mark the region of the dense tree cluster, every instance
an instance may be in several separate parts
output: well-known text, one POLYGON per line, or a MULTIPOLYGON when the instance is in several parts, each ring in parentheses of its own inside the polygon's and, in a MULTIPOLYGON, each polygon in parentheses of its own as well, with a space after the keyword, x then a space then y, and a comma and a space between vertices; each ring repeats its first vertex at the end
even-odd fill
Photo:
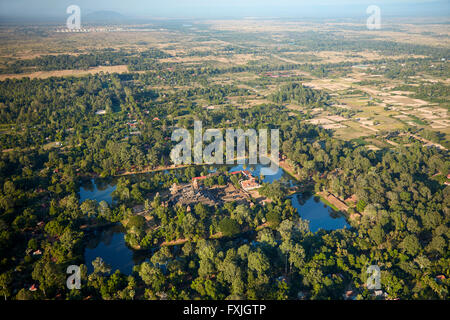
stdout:
POLYGON ((71 70, 86 70, 90 68, 101 66, 108 66, 127 65, 134 70, 138 70, 144 66, 154 65, 157 59, 166 58, 170 57, 170 55, 160 50, 152 48, 142 52, 114 51, 113 49, 100 51, 87 54, 69 55, 51 55, 41 56, 33 59, 25 60, 18 60, 1 69, 0 73, 13 74, 36 71, 71 70))
POLYGON ((297 103, 301 105, 312 105, 321 106, 329 100, 329 96, 325 92, 308 88, 296 83, 292 83, 281 87, 279 91, 271 96, 271 100, 276 103, 288 103, 293 102, 297 103))

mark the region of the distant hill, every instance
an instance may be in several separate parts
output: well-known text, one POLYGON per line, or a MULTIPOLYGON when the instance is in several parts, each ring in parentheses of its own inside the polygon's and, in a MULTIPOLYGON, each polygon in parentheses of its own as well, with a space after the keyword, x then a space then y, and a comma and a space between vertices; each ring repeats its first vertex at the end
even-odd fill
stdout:
POLYGON ((97 12, 90 13, 83 16, 83 20, 89 22, 95 22, 110 23, 123 21, 127 19, 128 18, 118 12, 112 11, 95 11, 97 12))

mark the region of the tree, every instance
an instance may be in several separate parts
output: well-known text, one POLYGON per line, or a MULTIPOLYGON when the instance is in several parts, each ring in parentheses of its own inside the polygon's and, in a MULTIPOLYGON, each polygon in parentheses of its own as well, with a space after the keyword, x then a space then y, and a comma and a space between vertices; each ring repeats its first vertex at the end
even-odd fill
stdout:
POLYGON ((165 281, 165 278, 160 269, 151 265, 150 263, 146 262, 145 262, 140 265, 139 275, 146 285, 151 285, 153 289, 157 292, 161 291, 165 281))
POLYGON ((36 239, 37 238, 33 238, 28 241, 28 248, 32 250, 33 250, 33 251, 38 249, 38 243, 36 239))
POLYGON ((18 300, 27 300, 25 301, 36 299, 37 297, 36 292, 30 292, 27 288, 23 288, 17 293, 16 298, 18 300))
POLYGON ((190 239, 191 239, 194 237, 195 233, 195 228, 197 221, 197 219, 190 213, 188 213, 184 218, 182 224, 184 236, 190 239))
POLYGON ((218 184, 222 186, 226 184, 224 177, 221 175, 218 177, 218 184))
POLYGON ((444 254, 446 245, 446 243, 445 239, 441 236, 434 236, 429 244, 426 249, 429 252, 433 252, 437 253, 444 254))
POLYGON ((201 296, 205 296, 206 295, 206 291, 204 287, 204 279, 200 277, 192 281, 191 286, 191 288, 197 291, 201 296))
POLYGON ((100 257, 98 257, 92 261, 92 265, 94 269, 94 273, 99 274, 107 274, 111 272, 111 266, 104 262, 104 260, 100 257))
POLYGON ((127 224, 127 228, 131 230, 131 229, 135 229, 139 231, 143 230, 143 229, 145 225, 145 218, 141 216, 137 215, 130 217, 128 222, 127 224))
POLYGON ((240 233, 240 227, 237 221, 233 219, 226 217, 220 221, 219 225, 219 229, 222 234, 227 237, 231 237, 235 235, 240 233))
POLYGON ((34 268, 32 274, 33 279, 39 281, 40 287, 44 294, 44 295, 51 294, 54 289, 63 289, 65 282, 65 273, 60 266, 51 261, 48 257, 44 257, 36 263, 34 268))
POLYGON ((232 217, 235 221, 236 219, 240 225, 244 224, 246 222, 250 222, 251 220, 249 207, 246 205, 238 205, 234 211, 232 215, 232 217))
POLYGON ((199 258, 200 259, 198 273, 200 277, 206 277, 215 272, 215 265, 214 261, 216 254, 216 249, 212 242, 206 240, 202 240, 198 242, 196 251, 199 258))
POLYGON ((57 220, 52 220, 45 225, 45 230, 50 236, 54 237, 62 235, 62 234, 64 231, 64 226, 60 224, 57 220))
POLYGON ((152 202, 151 201, 151 205, 153 209, 157 209, 161 204, 161 198, 159 193, 157 193, 154 198, 152 202))
POLYGON ((134 184, 132 187, 131 196, 135 201, 142 202, 144 201, 144 199, 140 190, 138 184, 134 184))
POLYGON ((195 213, 200 217, 201 220, 207 219, 206 218, 208 214, 208 211, 206 207, 201 203, 199 203, 195 205, 194 209, 195 213))
POLYGON ((81 205, 80 208, 83 214, 89 217, 93 217, 96 215, 97 211, 98 204, 97 201, 87 199, 89 200, 85 200, 81 205))
POLYGON ((99 203, 99 214, 106 219, 107 219, 111 218, 112 212, 112 211, 109 207, 108 203, 104 200, 99 203))
POLYGON ((278 181, 274 181, 274 182, 270 184, 268 183, 264 183, 262 187, 259 189, 259 193, 264 196, 274 200, 277 201, 281 201, 286 195, 287 191, 285 187, 278 181))
POLYGON ((306 254, 304 249, 300 244, 296 243, 292 248, 289 253, 289 262, 293 265, 299 270, 304 266, 305 262, 306 254))
POLYGON ((219 300, 219 294, 217 286, 217 283, 212 281, 211 279, 207 279, 205 282, 205 289, 206 293, 211 299, 215 300, 219 300))
POLYGON ((364 200, 359 200, 357 204, 356 208, 358 212, 363 213, 367 204, 364 200))
POLYGON ((271 229, 267 228, 264 229, 258 232, 257 237, 258 241, 262 243, 266 243, 268 245, 272 247, 275 247, 277 244, 273 233, 271 229))
POLYGON ((270 211, 266 216, 266 219, 269 224, 271 228, 276 229, 280 225, 281 219, 279 213, 278 213, 274 211, 270 211))
POLYGON ((402 248, 408 253, 413 256, 415 256, 421 250, 421 246, 419 241, 416 236, 412 235, 407 235, 403 241, 401 242, 400 247, 402 248))
POLYGON ((225 259, 225 261, 224 261, 218 265, 218 271, 222 272, 221 273, 221 277, 227 282, 232 284, 236 277, 236 276, 241 274, 241 271, 234 260, 225 259))
POLYGON ((258 252, 253 252, 249 254, 248 259, 248 268, 251 270, 257 271, 259 275, 260 274, 264 274, 268 271, 270 267, 270 263, 268 258, 260 251, 256 251, 258 252))
POLYGON ((372 228, 369 232, 369 234, 372 240, 378 245, 380 245, 384 240, 385 234, 383 229, 378 223, 376 226, 372 228))
POLYGON ((159 266, 157 265, 162 265, 166 264, 169 260, 173 258, 169 248, 165 246, 161 248, 161 249, 154 253, 152 257, 151 256, 151 261, 154 265, 159 266))
POLYGON ((11 295, 11 292, 9 287, 12 282, 12 274, 11 272, 7 272, 0 275, 0 295, 4 296, 5 300, 5 302, 10 295, 11 295))
POLYGON ((126 278, 123 274, 121 274, 119 270, 116 270, 116 272, 110 276, 106 283, 106 285, 101 287, 101 289, 102 297, 107 298, 109 298, 117 296, 120 294, 120 290, 125 289, 123 288, 127 285, 126 278))
POLYGON ((3 187, 4 194, 11 196, 15 193, 16 189, 14 183, 12 181, 6 180, 3 187))

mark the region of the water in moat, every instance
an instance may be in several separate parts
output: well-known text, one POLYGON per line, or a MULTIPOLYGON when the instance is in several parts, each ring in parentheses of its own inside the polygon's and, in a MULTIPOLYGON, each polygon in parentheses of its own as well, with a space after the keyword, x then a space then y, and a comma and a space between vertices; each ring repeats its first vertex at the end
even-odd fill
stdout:
MULTIPOLYGON (((112 267, 112 271, 119 270, 125 274, 130 274, 134 265, 142 263, 145 259, 144 255, 129 248, 126 244, 124 237, 125 234, 123 228, 117 226, 97 230, 95 235, 90 240, 85 251, 85 261, 89 272, 93 272, 92 262, 95 258, 100 257, 108 264, 112 267)), ((294 194, 291 198, 292 204, 302 218, 310 222, 310 228, 311 232, 316 232, 320 229, 328 231, 345 228, 349 226, 344 216, 340 213, 334 211, 317 197, 311 194, 294 194)), ((100 201, 105 201, 110 205, 114 203, 112 195, 115 189, 116 180, 93 179, 89 184, 83 185, 80 189, 80 201, 82 202, 88 199, 100 201)), ((259 165, 238 165, 229 169, 229 172, 247 170, 251 172, 253 176, 261 178, 262 182, 267 183, 272 183, 275 181, 287 182, 290 186, 295 185, 295 179, 286 173, 280 168, 274 172, 270 168, 259 165)))

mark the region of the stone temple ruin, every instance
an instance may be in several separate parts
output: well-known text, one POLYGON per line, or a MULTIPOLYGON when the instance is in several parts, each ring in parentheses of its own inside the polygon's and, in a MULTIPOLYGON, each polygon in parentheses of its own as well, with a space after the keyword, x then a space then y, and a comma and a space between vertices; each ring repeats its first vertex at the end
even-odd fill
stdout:
POLYGON ((174 184, 170 189, 171 197, 170 195, 169 203, 172 205, 178 205, 187 206, 194 205, 198 203, 202 203, 206 205, 211 206, 219 205, 223 202, 215 196, 212 192, 200 186, 195 181, 191 184, 185 185, 180 185, 174 184))
POLYGON ((248 192, 262 187, 248 171, 237 171, 230 173, 231 175, 238 174, 242 174, 246 178, 239 181, 241 188, 236 188, 231 182, 223 186, 205 187, 201 181, 206 179, 210 176, 218 174, 211 174, 207 176, 197 177, 192 179, 191 183, 179 185, 174 183, 170 189, 170 194, 166 205, 174 206, 178 205, 187 207, 188 211, 190 211, 192 206, 194 206, 199 203, 209 206, 220 206, 227 202, 235 202, 239 204, 249 204, 250 206, 254 205, 252 198, 248 192))

